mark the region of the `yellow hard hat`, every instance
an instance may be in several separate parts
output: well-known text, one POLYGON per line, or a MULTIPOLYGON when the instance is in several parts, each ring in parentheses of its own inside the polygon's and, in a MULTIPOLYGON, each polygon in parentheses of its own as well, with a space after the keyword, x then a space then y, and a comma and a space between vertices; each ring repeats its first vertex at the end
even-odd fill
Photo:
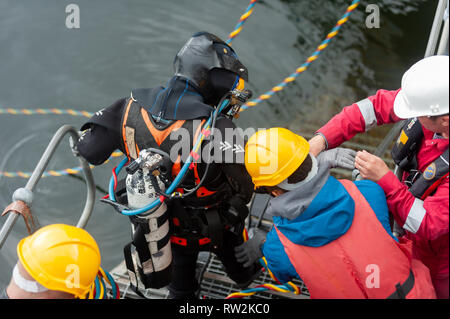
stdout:
POLYGON ((38 282, 45 287, 51 290, 63 291, 72 294, 76 297, 81 298, 85 297, 96 277, 100 267, 101 260, 99 248, 95 240, 88 232, 83 229, 72 226, 61 224, 53 224, 40 229, 33 234, 21 240, 17 247, 18 256, 20 261, 29 274, 38 282))
POLYGON ((255 187, 264 186, 274 186, 279 184, 287 178, 298 169, 309 153, 309 143, 302 137, 284 128, 272 128, 265 130, 261 130, 255 133, 248 141, 245 148, 245 165, 248 172, 252 178, 255 187))

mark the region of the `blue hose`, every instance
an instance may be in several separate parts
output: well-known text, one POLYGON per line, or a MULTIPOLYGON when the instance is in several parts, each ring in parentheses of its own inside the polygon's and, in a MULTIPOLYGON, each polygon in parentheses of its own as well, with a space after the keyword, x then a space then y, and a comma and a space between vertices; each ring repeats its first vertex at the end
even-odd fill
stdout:
POLYGON ((96 293, 94 299, 99 299, 100 293, 100 283, 98 277, 99 276, 96 276, 95 281, 96 293))
MULTIPOLYGON (((109 197, 112 201, 116 201, 116 200, 114 192, 114 176, 111 176, 111 177, 109 185, 109 197)), ((128 161, 128 159, 126 156, 119 164, 115 169, 116 177, 120 171, 128 161)))
MULTIPOLYGON (((166 195, 170 196, 178 186, 182 179, 185 175, 188 170, 190 165, 192 162, 192 155, 189 156, 182 168, 177 176, 166 191, 166 195)), ((160 197, 148 205, 138 209, 132 210, 124 210, 120 213, 127 216, 139 215, 146 212, 156 207, 161 204, 160 197)), ((227 99, 221 104, 220 108, 216 109, 205 124, 204 127, 206 127, 210 125, 217 112, 219 113, 229 104, 229 100, 227 99)), ((110 180, 109 187, 109 196, 112 201, 116 201, 114 193, 114 177, 112 176, 110 180)), ((115 171, 117 177, 119 172, 128 161, 128 158, 124 158, 116 168, 115 171)), ((198 147, 201 140, 202 135, 200 135, 195 144, 194 149, 198 147)))
MULTIPOLYGON (((115 280, 113 278, 106 270, 103 270, 108 279, 112 289, 112 294, 114 299, 116 298, 117 292, 115 280)), ((120 298, 120 295, 119 296, 120 298)))

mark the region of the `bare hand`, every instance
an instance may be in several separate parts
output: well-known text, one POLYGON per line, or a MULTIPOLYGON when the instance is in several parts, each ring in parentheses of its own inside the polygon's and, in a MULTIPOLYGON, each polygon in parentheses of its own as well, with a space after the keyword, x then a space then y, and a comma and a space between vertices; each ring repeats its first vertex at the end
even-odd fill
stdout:
POLYGON ((310 145, 310 151, 309 151, 312 155, 316 156, 322 152, 326 148, 326 144, 325 140, 320 134, 316 135, 308 141, 310 145))
POLYGON ((382 177, 389 172, 389 168, 382 159, 372 154, 371 154, 364 150, 365 151, 357 152, 355 160, 355 168, 358 169, 362 177, 369 180, 376 182, 382 178, 382 177))

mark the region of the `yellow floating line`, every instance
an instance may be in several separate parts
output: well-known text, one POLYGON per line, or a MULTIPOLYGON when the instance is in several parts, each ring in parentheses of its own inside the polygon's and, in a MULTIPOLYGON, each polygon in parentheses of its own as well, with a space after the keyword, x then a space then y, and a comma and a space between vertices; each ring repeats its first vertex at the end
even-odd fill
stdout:
POLYGON ((317 50, 321 50, 325 49, 328 45, 328 43, 326 43, 321 45, 320 45, 317 50))
POLYGON ((19 171, 18 170, 17 175, 24 178, 28 178, 29 176, 30 175, 23 172, 19 171))
POLYGON ((295 81, 295 77, 288 77, 283 81, 286 82, 291 82, 295 81))
POLYGON ((343 24, 348 21, 349 17, 346 17, 346 18, 339 20, 337 24, 339 25, 343 24))
POLYGON ((347 12, 349 12, 356 8, 359 4, 359 3, 360 2, 356 3, 348 7, 347 12))
POLYGON ((47 172, 49 173, 49 174, 53 176, 61 176, 61 174, 53 170, 51 170, 47 172))
POLYGON ((276 92, 283 90, 283 87, 279 86, 277 86, 272 89, 272 90, 276 92))
POLYGON ((336 31, 329 33, 327 36, 327 38, 331 38, 337 35, 338 31, 336 31))
POLYGON ((230 36, 230 37, 234 37, 241 32, 242 28, 241 26, 240 28, 239 28, 231 33, 230 36))
POLYGON ((247 19, 252 13, 253 11, 253 9, 250 10, 244 14, 242 15, 240 19, 243 20, 247 19))

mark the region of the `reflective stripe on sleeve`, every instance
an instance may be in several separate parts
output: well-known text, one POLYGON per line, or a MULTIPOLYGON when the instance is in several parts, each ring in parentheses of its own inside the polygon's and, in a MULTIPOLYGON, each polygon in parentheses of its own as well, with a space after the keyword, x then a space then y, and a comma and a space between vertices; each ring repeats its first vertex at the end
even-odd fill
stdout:
POLYGON ((404 229, 410 232, 415 234, 419 229, 422 221, 426 213, 426 211, 423 206, 423 201, 417 198, 416 198, 409 212, 405 223, 403 226, 404 229))
POLYGON ((372 128, 376 126, 377 126, 377 119, 375 113, 373 104, 370 100, 366 98, 366 99, 360 101, 355 104, 357 104, 365 122, 365 131, 367 131, 372 128))

